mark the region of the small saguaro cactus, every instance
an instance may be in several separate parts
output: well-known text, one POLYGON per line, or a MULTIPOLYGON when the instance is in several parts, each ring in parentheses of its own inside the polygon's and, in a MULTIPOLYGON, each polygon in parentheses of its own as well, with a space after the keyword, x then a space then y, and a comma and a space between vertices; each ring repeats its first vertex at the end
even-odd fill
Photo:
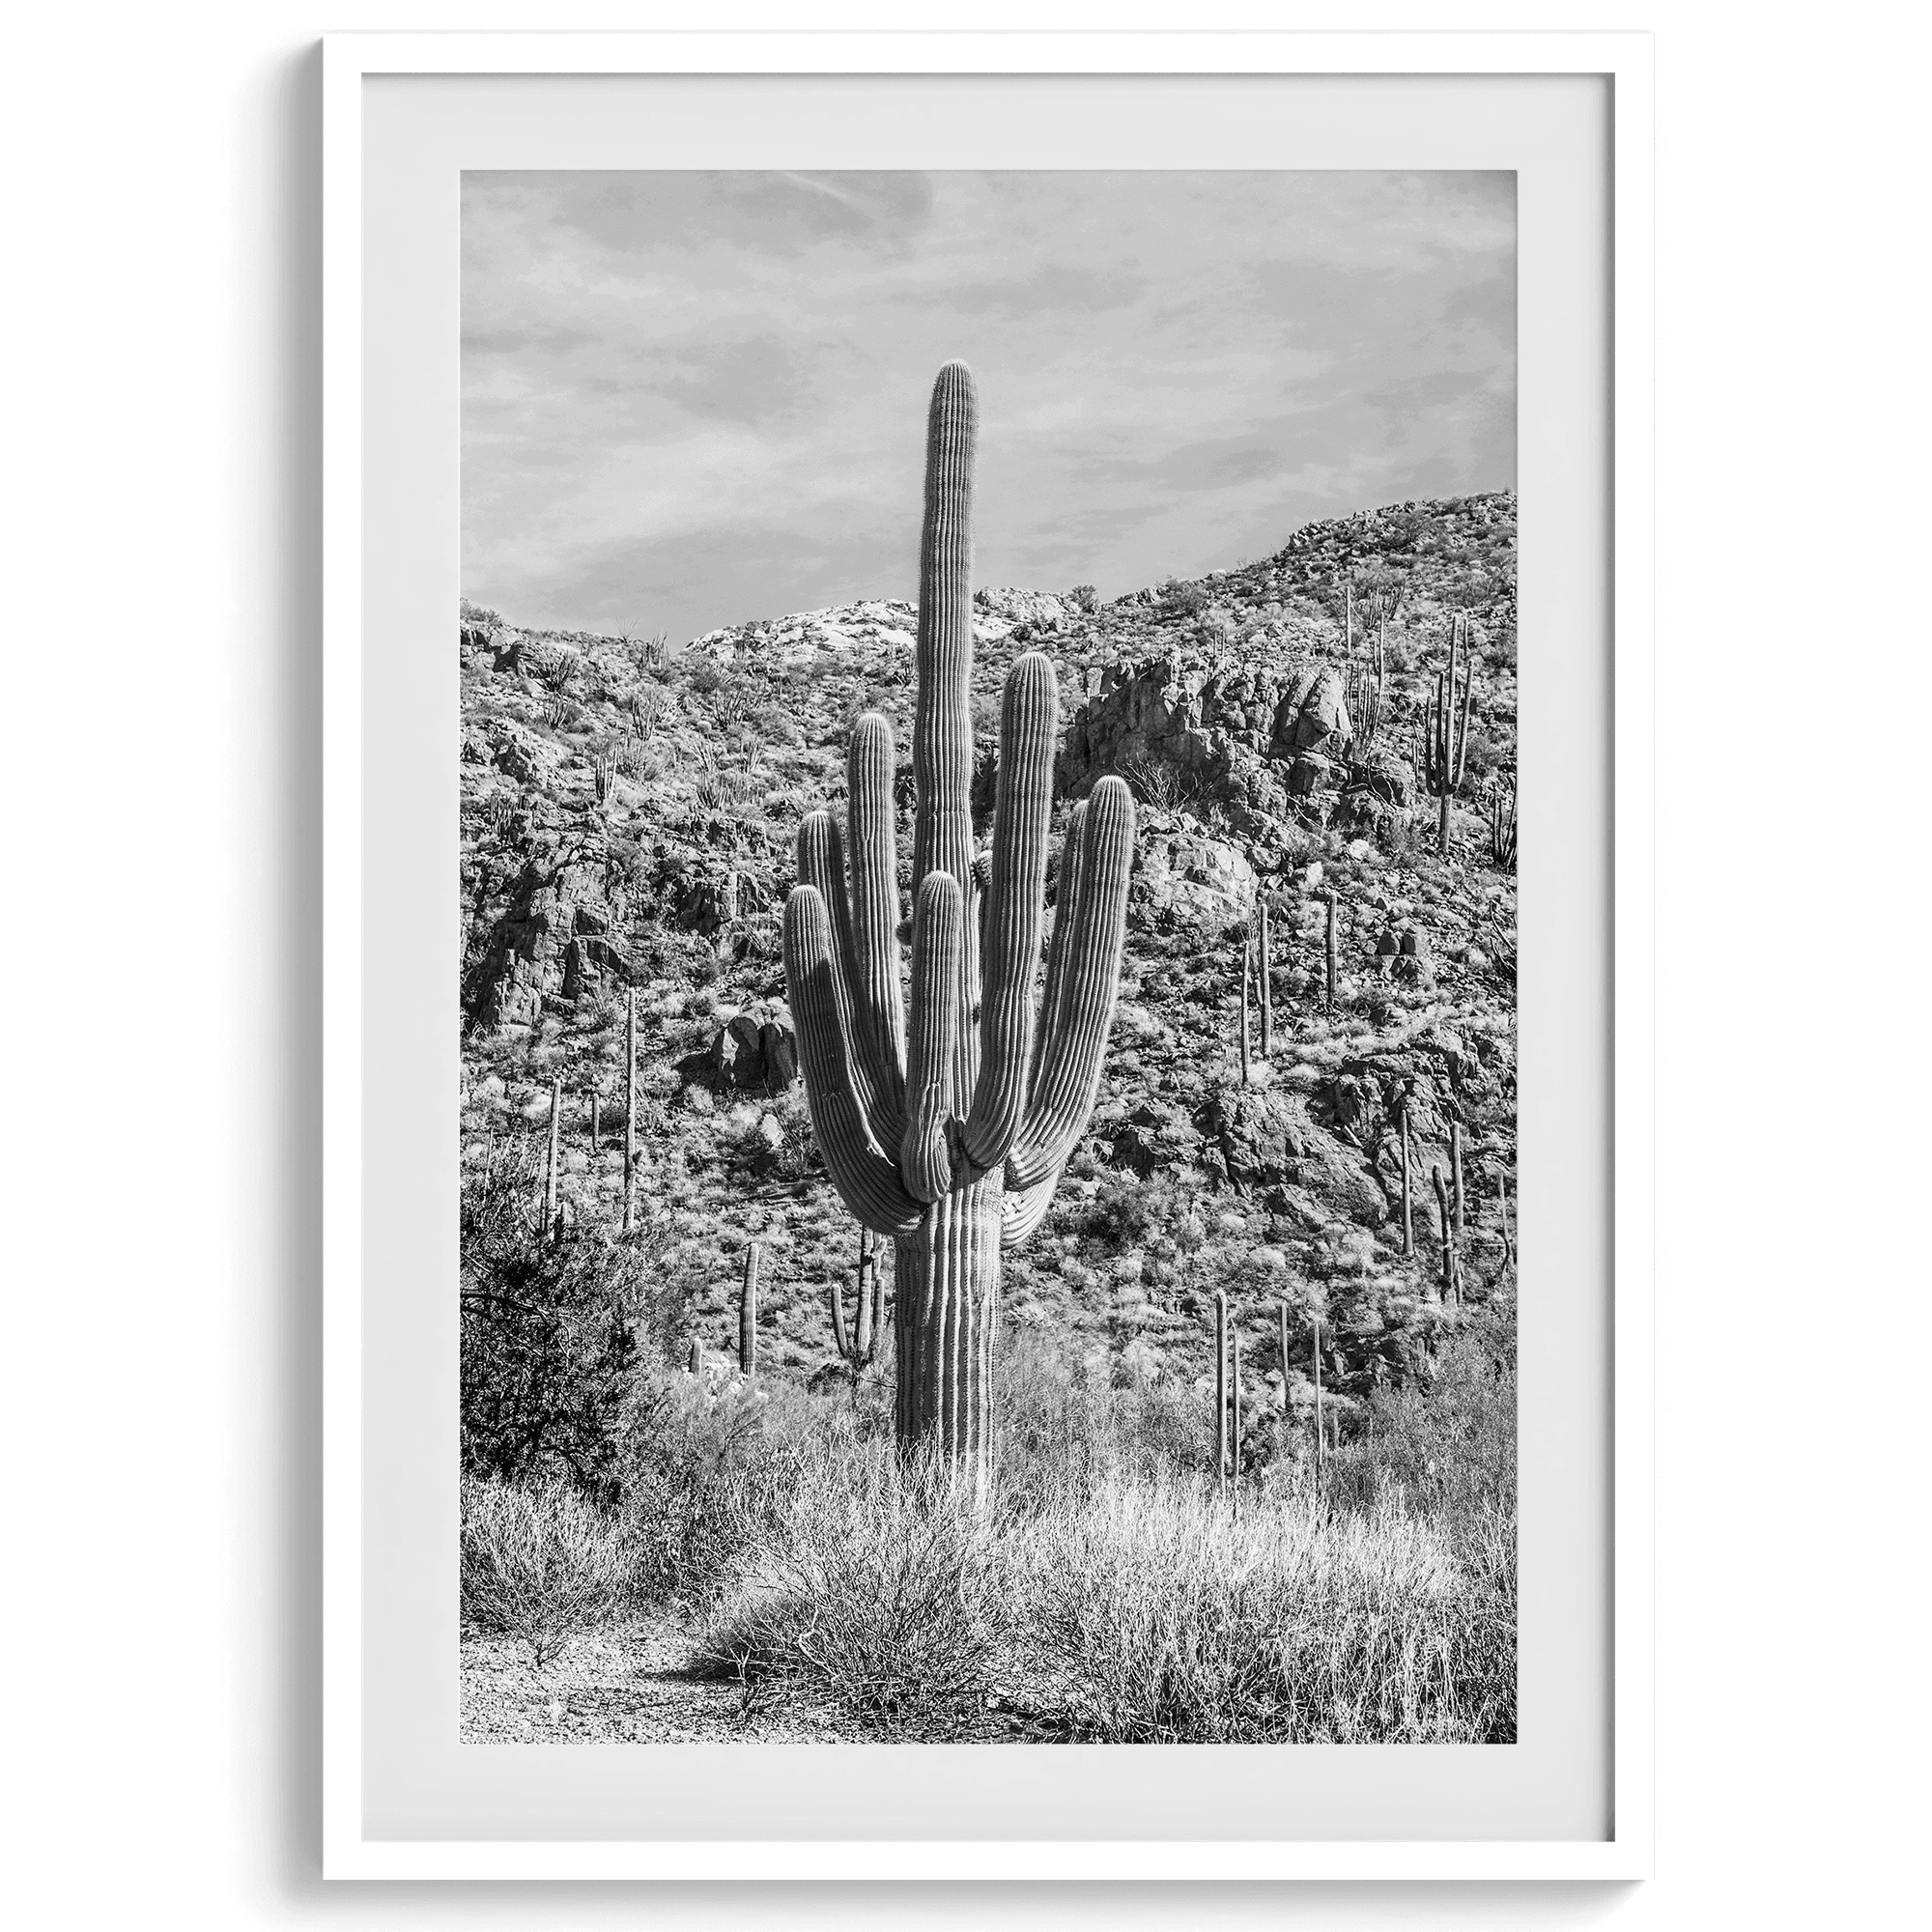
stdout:
POLYGON ((1518 794, 1514 780, 1498 780, 1491 790, 1490 844, 1492 863, 1500 869, 1513 868, 1516 863, 1518 838, 1518 794))
POLYGON ((748 1379, 756 1374, 756 1329, 758 1310, 758 1280, 760 1246, 757 1241, 748 1242, 744 1253, 739 1310, 738 1354, 740 1371, 748 1379))
POLYGON ((1412 1204, 1412 1164, 1408 1101, 1406 1088, 1398 1097, 1400 1131, 1402 1237, 1402 1254, 1404 1258, 1412 1258, 1415 1253, 1413 1232, 1412 1204))
POLYGON ((1217 1490, 1225 1496, 1228 1485, 1229 1436, 1228 1400, 1228 1305, 1225 1291, 1217 1288, 1214 1294, 1214 1345, 1215 1468, 1217 1490))
POLYGON ((1264 897, 1260 906, 1259 956, 1258 960, 1261 1024, 1261 1057, 1265 1062, 1271 1056, 1273 1024, 1271 980, 1271 938, 1269 909, 1264 897))
POLYGON ((1239 1507, 1239 1483, 1242 1435, 1241 1426, 1241 1349, 1238 1321, 1231 1329, 1230 1411, 1230 1478, 1236 1515, 1239 1507))
POLYGON ((690 1341, 687 1359, 687 1372, 694 1377, 700 1375, 702 1370, 702 1355, 700 1344, 695 1336, 690 1341))
POLYGON ((622 1200, 622 1231, 626 1236, 632 1232, 635 1220, 635 1184, 637 1143, 635 1122, 637 1080, 637 991, 634 986, 627 991, 627 1008, 625 1055, 624 1143, 622 1200))
POLYGON ((1252 1083, 1250 1040, 1251 1029, 1251 984, 1253 965, 1253 942, 1243 944, 1240 996, 1240 1022, 1239 1044, 1240 1077, 1243 1088, 1252 1083))
POLYGON ((560 1079, 554 1079, 550 1100, 546 1168, 543 1208, 543 1239, 547 1242, 556 1237, 560 1230, 559 1186, 560 1156, 559 1151, 562 1084, 560 1079))
POLYGON ((1451 1120, 1450 1126, 1451 1181, 1455 1237, 1459 1246, 1463 1243, 1465 1231, 1465 1201, 1463 1180, 1463 1133, 1461 1121, 1451 1120))
POLYGON ((607 753, 600 753, 593 760, 593 781, 595 800, 599 808, 608 807, 613 792, 617 767, 614 756, 607 753))
POLYGON ((1314 1416, 1317 1472, 1321 1472, 1325 1460, 1325 1435, 1323 1423, 1323 1402, 1321 1321, 1319 1316, 1312 1324, 1311 1343, 1311 1357, 1314 1393, 1314 1416))
POLYGON ((1462 783, 1466 757, 1469 718, 1473 685, 1473 662, 1463 668, 1460 702, 1458 696, 1458 647, 1467 647, 1466 618, 1452 618, 1447 671, 1435 674, 1433 699, 1424 726, 1423 772, 1430 788, 1439 796, 1438 848, 1445 856, 1449 850, 1450 802, 1462 783))
POLYGON ((1325 972, 1325 1006, 1332 1010, 1336 1003, 1339 954, 1338 913, 1336 895, 1332 889, 1325 894, 1324 956, 1325 972))
POLYGON ((895 1243, 896 1436, 906 1449, 931 1447, 960 1469, 979 1497, 989 1475, 992 1346, 1003 1249, 1021 1242, 1044 1217, 1060 1174, 1091 1114, 1116 1002, 1134 835, 1133 797, 1121 778, 1103 777, 1068 821, 1042 994, 1034 996, 1043 920, 1059 693, 1051 661, 1029 651, 1012 665, 1003 700, 990 867, 983 891, 976 870, 971 809, 972 492, 979 412, 971 372, 953 361, 937 377, 929 408, 916 663, 910 1001, 901 1007, 893 731, 883 715, 862 716, 849 742, 847 834, 826 810, 807 814, 797 839, 799 881, 784 909, 784 967, 813 1127, 831 1178, 853 1215, 895 1243))
POLYGON ((828 1282, 828 1297, 835 1343, 838 1354, 856 1378, 874 1359, 879 1332, 883 1325, 872 1232, 861 1224, 853 1321, 848 1328, 840 1284, 836 1274, 828 1282))
POLYGON ((1432 1181, 1438 1208, 1441 1249, 1441 1297, 1445 1304, 1461 1300, 1461 1282, 1457 1229, 1448 1188, 1440 1165, 1432 1165, 1432 1181))

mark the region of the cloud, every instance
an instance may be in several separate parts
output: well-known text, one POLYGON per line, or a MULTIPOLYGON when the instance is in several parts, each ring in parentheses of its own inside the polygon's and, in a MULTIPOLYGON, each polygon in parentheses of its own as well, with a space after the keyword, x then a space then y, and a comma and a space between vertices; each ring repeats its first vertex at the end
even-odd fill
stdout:
POLYGON ((464 188, 464 588, 524 622, 698 633, 719 623, 867 594, 909 594, 914 580, 925 395, 937 366, 955 354, 974 363, 983 401, 978 542, 981 582, 1094 582, 1109 593, 1272 549, 1307 519, 1415 494, 1503 487, 1515 480, 1514 178, 1506 175, 1122 174, 692 175, 466 175, 464 188))

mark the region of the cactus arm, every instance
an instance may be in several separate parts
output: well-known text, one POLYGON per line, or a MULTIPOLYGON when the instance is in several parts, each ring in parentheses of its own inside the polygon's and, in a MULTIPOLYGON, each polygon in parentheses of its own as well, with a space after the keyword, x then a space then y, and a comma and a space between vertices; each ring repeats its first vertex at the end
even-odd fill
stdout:
POLYGON ((896 1169, 869 1141, 851 1078, 850 1060, 835 988, 832 923, 824 900, 815 887, 801 885, 788 896, 783 923, 784 966, 813 1128, 835 1185, 851 1213, 876 1232, 897 1238, 917 1229, 923 1209, 901 1184, 896 1169))
POLYGON ((900 1171, 913 1197, 929 1202, 948 1192, 952 1180, 953 1157, 951 1129, 954 1113, 956 1051, 961 1022, 961 958, 964 941, 965 905, 958 882, 948 872, 934 871, 921 883, 914 900, 911 1010, 905 1125, 900 1153, 900 1171))
POLYGON ((839 1284, 836 1276, 828 1282, 827 1293, 836 1350, 840 1358, 849 1362, 853 1357, 848 1336, 839 1284))
POLYGON ((978 1069, 979 1033, 971 1023, 979 992, 970 785, 974 755, 970 695, 973 649, 971 590, 973 477, 978 429, 977 393, 972 374, 963 361, 945 364, 934 384, 928 413, 916 662, 917 679, 913 753, 916 793, 913 884, 915 894, 929 872, 946 872, 958 882, 968 914, 961 936, 959 995, 963 1019, 954 1037, 954 1083, 962 1104, 973 1090, 978 1069))
POLYGON ((1055 1194, 1061 1174, 1059 1167, 1027 1188, 1017 1189, 1010 1184, 1011 1168, 1008 1172, 1009 1184, 1001 1203, 1000 1241, 1003 1249, 1018 1246, 1032 1235, 1043 1219, 1055 1194))
POLYGON ((971 372, 956 360, 944 366, 935 382, 929 405, 917 641, 914 767, 917 795, 913 878, 915 890, 930 870, 948 871, 966 889, 972 855, 970 786, 973 753, 969 695, 972 655, 971 602, 973 472, 977 436, 977 396, 971 372))
POLYGON ((1117 996, 1133 845, 1134 807, 1125 782, 1109 775, 1094 787, 1083 824, 1078 898, 1066 945, 1053 1030, 1042 1052, 1037 1077, 1009 1163, 1010 1183, 1024 1191, 1063 1165, 1091 1114, 1117 996))
POLYGON ((871 712, 859 718, 849 747, 847 768, 853 926, 856 968, 854 999, 864 1025, 861 1049, 868 1053, 875 1086, 886 1103, 884 1148, 895 1147, 902 1131, 905 1034, 900 980, 899 903, 896 873, 894 786, 895 760, 893 727, 883 716, 871 712))
POLYGON ((826 909, 831 930, 831 981, 846 1053, 849 1078, 868 1135, 878 1151, 889 1153, 897 1146, 902 1122, 902 1103, 896 1104, 877 1054, 868 1052, 868 1016, 858 997, 859 970, 847 890, 845 855, 838 824, 830 813, 820 809, 805 815, 795 841, 799 882, 815 890, 826 909))
POLYGON ((1087 806, 1084 801, 1072 809, 1063 842, 1061 870, 1056 895, 1054 924, 1048 946, 1044 983, 1033 1037, 1028 1085, 1029 1095, 1037 1084, 1038 1068, 1046 1041, 1057 1029, 1060 998, 1080 889, 1080 857, 1087 806))
POLYGON ((980 1027, 981 1061, 965 1130, 966 1158, 981 1172, 1003 1165, 1016 1136, 1026 1101, 1034 1024, 1033 990, 1039 952, 1051 809, 1052 766, 1058 721, 1057 680, 1049 660, 1032 652, 1018 660, 1006 682, 991 876, 986 907, 986 979, 980 1027))

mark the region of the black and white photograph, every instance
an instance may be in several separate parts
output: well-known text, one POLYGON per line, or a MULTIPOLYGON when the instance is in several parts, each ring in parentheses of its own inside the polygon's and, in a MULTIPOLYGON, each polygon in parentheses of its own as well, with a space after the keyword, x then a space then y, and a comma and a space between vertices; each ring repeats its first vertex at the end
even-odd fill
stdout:
POLYGON ((1513 1744, 1517 1739, 1517 178, 1508 172, 1151 172, 464 174, 460 863, 461 1738, 469 1743, 1513 1744))

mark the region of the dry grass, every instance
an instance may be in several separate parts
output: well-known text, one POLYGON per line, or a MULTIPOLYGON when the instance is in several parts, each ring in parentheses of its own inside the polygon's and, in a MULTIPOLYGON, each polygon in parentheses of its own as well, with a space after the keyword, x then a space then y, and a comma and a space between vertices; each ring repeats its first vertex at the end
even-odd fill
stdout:
POLYGON ((699 1667, 782 1703, 841 1709, 869 1736, 973 1736, 989 1708, 1019 1712, 1056 1735, 1099 1742, 1506 1742, 1515 1739, 1514 1389, 1509 1364, 1467 1338, 1442 1360, 1436 1391, 1379 1400, 1377 1445, 1350 1444, 1319 1485, 1304 1463, 1281 1463, 1243 1488, 1238 1515, 1214 1492, 1199 1461, 1199 1406, 1012 1350, 1002 1402, 1002 1449, 991 1506, 976 1512, 938 1470, 898 1459, 876 1406, 672 1378, 627 1463, 623 1501, 601 1513, 560 1489, 466 1488, 464 1594, 468 1621, 546 1646, 624 1605, 683 1604, 699 1667))

